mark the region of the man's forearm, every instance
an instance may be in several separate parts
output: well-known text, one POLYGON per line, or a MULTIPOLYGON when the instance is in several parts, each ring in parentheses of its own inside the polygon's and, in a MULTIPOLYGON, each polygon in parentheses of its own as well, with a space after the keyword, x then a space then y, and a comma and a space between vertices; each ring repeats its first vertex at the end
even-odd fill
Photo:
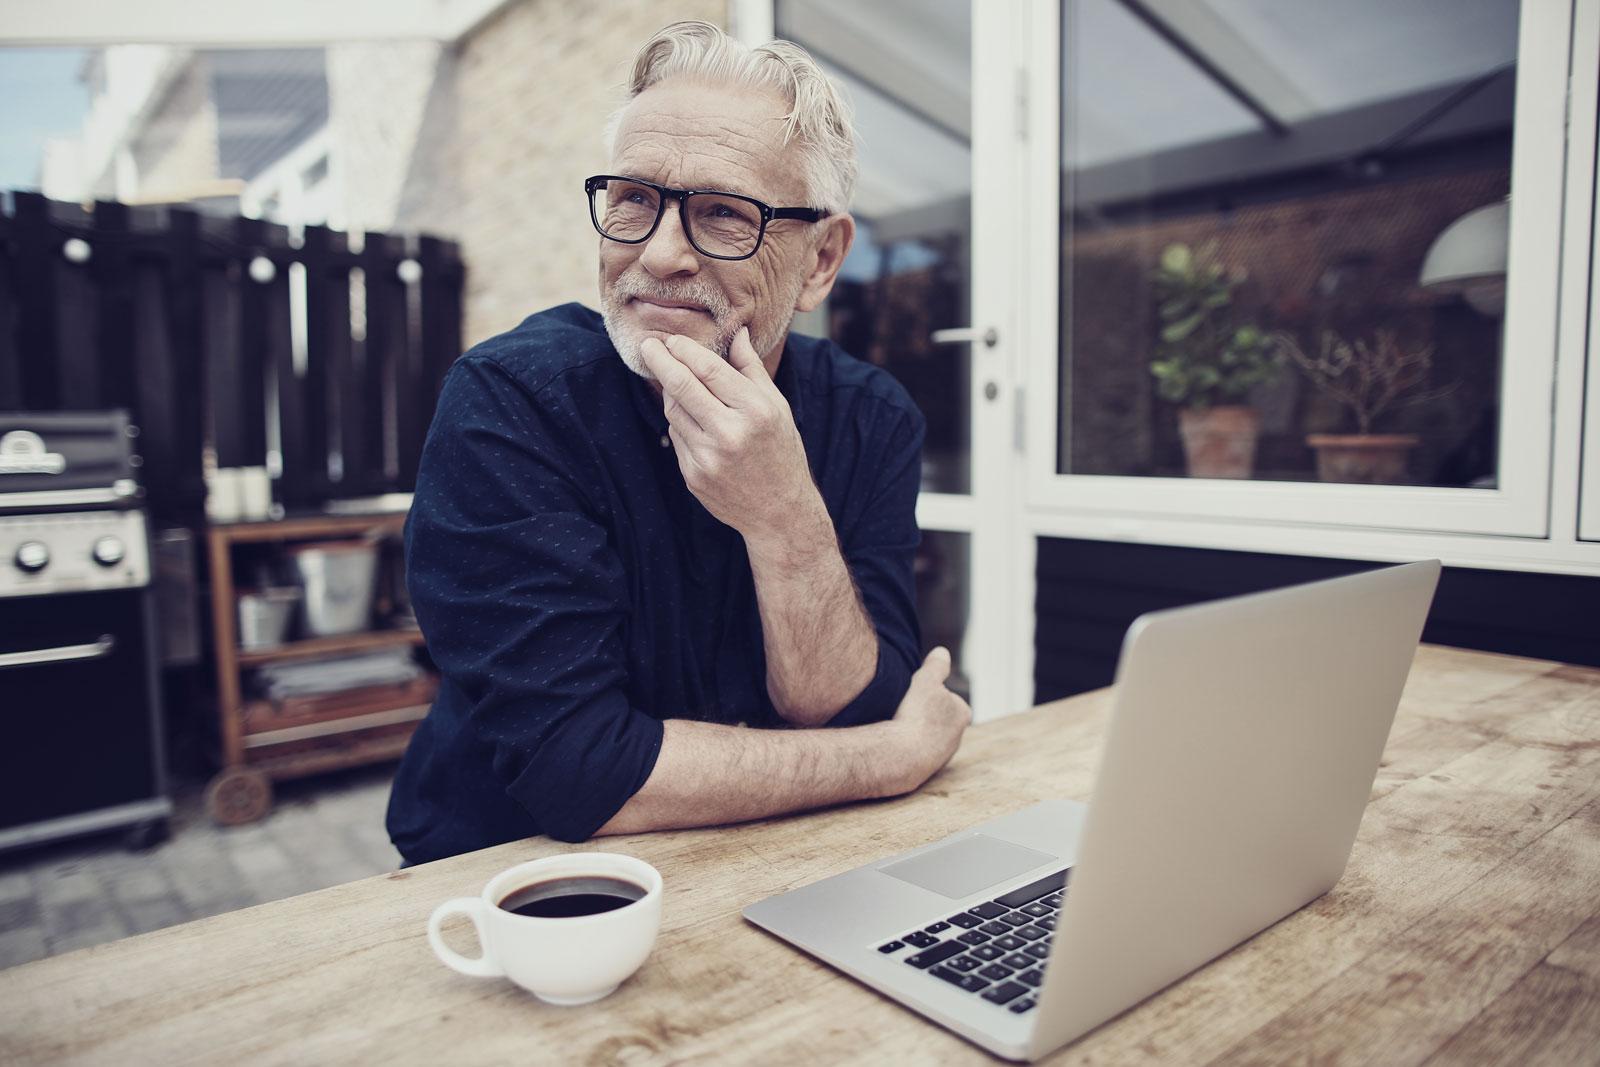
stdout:
POLYGON ((835 730, 761 730, 683 720, 666 721, 661 750, 648 781, 596 835, 728 824, 859 800, 895 795, 912 790, 930 773, 901 753, 892 721, 835 730))
POLYGON ((779 536, 746 539, 763 630, 763 642, 767 663, 767 688, 777 710, 789 721, 802 726, 822 726, 861 692, 872 679, 877 668, 878 637, 841 554, 833 525, 820 496, 815 496, 814 507, 805 508, 779 536))

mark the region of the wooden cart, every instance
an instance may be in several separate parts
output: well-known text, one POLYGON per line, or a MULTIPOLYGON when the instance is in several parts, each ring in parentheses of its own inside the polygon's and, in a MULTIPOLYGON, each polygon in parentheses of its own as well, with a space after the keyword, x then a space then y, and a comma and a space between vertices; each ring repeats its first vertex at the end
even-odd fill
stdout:
POLYGON ((300 639, 267 649, 241 650, 238 629, 237 545, 290 544, 374 535, 397 536, 403 524, 404 512, 340 516, 322 516, 212 525, 208 537, 222 769, 206 787, 206 809, 219 824, 234 825, 256 820, 271 810, 273 781, 398 758, 430 705, 438 683, 433 672, 406 684, 367 687, 318 696, 278 701, 245 696, 244 673, 267 664, 309 660, 385 648, 421 646, 424 638, 416 628, 374 629, 340 636, 300 639))

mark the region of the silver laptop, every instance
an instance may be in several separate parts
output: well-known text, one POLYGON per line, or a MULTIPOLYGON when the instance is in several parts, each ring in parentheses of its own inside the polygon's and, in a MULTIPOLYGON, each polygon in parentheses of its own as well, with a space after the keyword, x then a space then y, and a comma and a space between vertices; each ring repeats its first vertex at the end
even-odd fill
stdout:
POLYGON ((1119 660, 1112 712, 1090 805, 1051 799, 893 857, 761 901, 743 910, 752 922, 1001 1057, 1037 1059, 1117 1015, 1333 888, 1345 868, 1440 572, 1437 560, 1144 615, 1129 628, 1119 660))

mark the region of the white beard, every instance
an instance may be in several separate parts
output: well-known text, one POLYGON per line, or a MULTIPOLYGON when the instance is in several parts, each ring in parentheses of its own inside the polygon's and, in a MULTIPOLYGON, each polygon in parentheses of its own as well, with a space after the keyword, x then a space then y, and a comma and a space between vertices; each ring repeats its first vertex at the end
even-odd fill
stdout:
MULTIPOLYGON (((729 357, 732 342, 741 326, 750 325, 752 346, 761 358, 776 348, 786 336, 792 313, 780 323, 741 323, 720 290, 708 281, 693 277, 671 282, 656 279, 636 266, 621 274, 610 287, 602 292, 601 312, 610 339, 629 370, 647 380, 654 380, 640 353, 640 345, 651 333, 626 320, 622 312, 631 298, 643 296, 663 300, 684 301, 703 306, 710 314, 716 330, 713 343, 707 346, 726 361, 729 357)), ((792 308, 801 286, 797 278, 787 304, 792 308)))

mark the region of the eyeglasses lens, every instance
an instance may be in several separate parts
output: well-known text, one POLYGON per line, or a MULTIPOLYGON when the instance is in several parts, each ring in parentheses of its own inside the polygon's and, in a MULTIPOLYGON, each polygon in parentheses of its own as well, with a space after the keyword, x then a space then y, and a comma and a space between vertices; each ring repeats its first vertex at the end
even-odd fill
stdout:
MULTIPOLYGON (((762 230, 761 212, 753 202, 736 196, 713 193, 693 193, 683 200, 683 221, 692 245, 705 254, 721 257, 741 258, 752 254, 760 241, 762 230)), ((661 194, 651 187, 636 183, 612 180, 594 189, 591 195, 593 216, 602 234, 615 240, 635 242, 647 237, 661 213, 661 194)))

